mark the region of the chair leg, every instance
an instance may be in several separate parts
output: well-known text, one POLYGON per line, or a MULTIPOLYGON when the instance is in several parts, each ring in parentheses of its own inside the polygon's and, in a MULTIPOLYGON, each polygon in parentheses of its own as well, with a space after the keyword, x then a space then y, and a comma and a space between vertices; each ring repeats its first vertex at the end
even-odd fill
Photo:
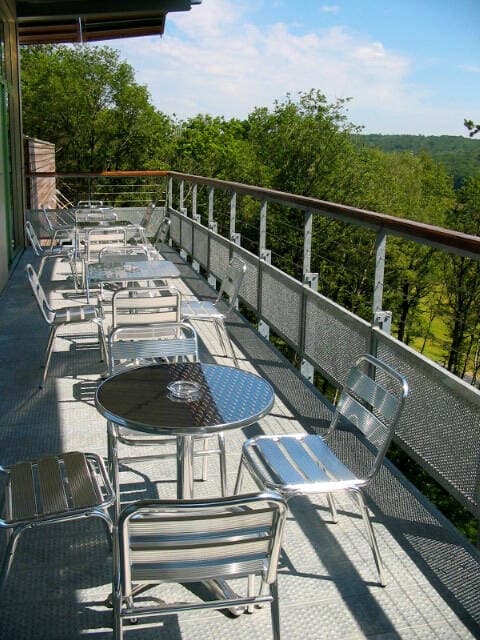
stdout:
POLYGON ((245 469, 243 468, 245 467, 244 463, 243 454, 242 454, 238 470, 235 486, 234 491, 234 495, 237 495, 241 493, 243 481, 244 473, 245 469))
POLYGON ((331 518, 333 523, 337 523, 338 521, 338 516, 336 507, 334 497, 331 493, 327 494, 327 499, 329 507, 331 514, 331 518))
POLYGON ((223 433, 218 433, 218 445, 220 452, 219 457, 220 455, 220 466, 221 486, 222 496, 225 497, 228 495, 227 484, 227 471, 226 456, 225 437, 223 433))
POLYGON ((43 367, 44 367, 43 373, 41 379, 39 386, 41 389, 44 386, 48 371, 54 344, 57 331, 61 325, 51 325, 50 333, 47 344, 45 359, 43 367))
POLYGON ((10 530, 10 535, 4 557, 0 570, 0 594, 3 589, 8 578, 13 561, 13 557, 21 534, 24 531, 25 527, 21 527, 10 530))
POLYGON ((378 574, 380 584, 382 587, 386 586, 385 575, 384 568, 376 538, 365 502, 362 494, 360 490, 355 490, 354 494, 357 500, 365 526, 368 541, 372 551, 378 574))
POLYGON ((273 633, 273 640, 280 640, 281 636, 280 627, 280 614, 279 609, 278 590, 278 586, 276 581, 271 584, 272 601, 271 604, 272 629, 273 633))
POLYGON ((224 323, 222 320, 215 320, 215 323, 220 340, 224 350, 225 355, 232 358, 236 368, 239 368, 239 363, 230 336, 224 323))
POLYGON ((118 456, 118 442, 114 431, 115 427, 112 422, 108 421, 107 423, 108 443, 108 466, 115 496, 114 509, 114 520, 117 521, 120 513, 120 490, 119 471, 118 467, 119 463, 118 456))

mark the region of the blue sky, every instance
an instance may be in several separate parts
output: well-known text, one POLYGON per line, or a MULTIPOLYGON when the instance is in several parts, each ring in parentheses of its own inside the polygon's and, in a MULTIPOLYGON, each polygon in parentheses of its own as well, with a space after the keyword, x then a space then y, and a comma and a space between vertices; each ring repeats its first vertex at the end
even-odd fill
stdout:
POLYGON ((271 107, 276 99, 282 100, 286 94, 317 88, 331 100, 349 97, 348 116, 352 123, 363 126, 366 133, 405 133, 431 135, 465 135, 464 116, 480 120, 480 0, 343 0, 326 2, 309 0, 204 0, 189 12, 168 14, 165 36, 109 42, 135 69, 137 82, 147 85, 155 106, 166 113, 184 119, 200 113, 243 118, 257 106, 271 107))

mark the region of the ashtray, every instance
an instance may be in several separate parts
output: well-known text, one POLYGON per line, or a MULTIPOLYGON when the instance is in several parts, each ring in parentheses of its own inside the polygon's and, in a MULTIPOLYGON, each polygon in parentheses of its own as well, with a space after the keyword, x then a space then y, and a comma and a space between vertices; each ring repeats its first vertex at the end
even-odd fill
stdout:
POLYGON ((181 399, 191 399, 197 396, 202 386, 197 382, 194 381, 178 380, 167 385, 167 388, 173 397, 181 399))
POLYGON ((138 271, 139 269, 138 267, 130 263, 126 263, 124 267, 125 271, 130 272, 138 271))

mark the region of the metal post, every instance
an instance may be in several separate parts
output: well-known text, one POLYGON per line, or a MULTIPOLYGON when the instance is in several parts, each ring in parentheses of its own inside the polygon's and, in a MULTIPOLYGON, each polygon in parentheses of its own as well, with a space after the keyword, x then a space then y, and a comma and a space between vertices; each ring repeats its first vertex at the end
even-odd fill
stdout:
POLYGON ((168 184, 167 205, 167 211, 166 213, 168 214, 169 209, 172 209, 173 201, 173 178, 169 176, 168 180, 168 184))
POLYGON ((230 240, 236 244, 240 246, 240 234, 236 232, 236 207, 237 195, 234 191, 231 196, 230 205, 230 226, 229 230, 230 236, 230 240))
MULTIPOLYGON (((197 184, 195 183, 192 187, 192 219, 196 222, 201 223, 201 216, 197 212, 197 184)), ((200 272, 200 265, 197 261, 193 259, 192 262, 192 267, 197 273, 200 272)), ((195 238, 195 229, 194 231, 194 240, 195 238)), ((195 254, 195 245, 193 254, 195 254)))
POLYGON ((373 303, 373 324, 387 333, 391 333, 392 312, 383 310, 383 300, 384 278, 386 251, 387 234, 384 230, 380 230, 377 234, 376 241, 376 256, 374 280, 373 303))
MULTIPOLYGON (((307 210, 304 215, 304 238, 303 261, 303 269, 302 273, 303 279, 303 284, 314 290, 318 290, 318 273, 311 273, 311 256, 313 221, 313 215, 311 211, 307 210)), ((300 368, 301 374, 312 383, 314 382, 314 368, 312 364, 302 357, 300 368)), ((307 308, 306 301, 306 295, 302 313, 302 341, 301 350, 303 353, 305 341, 306 313, 307 308)))
MULTIPOLYGON (((267 201, 263 199, 261 206, 260 214, 259 245, 259 255, 260 259, 268 264, 271 264, 271 251, 266 249, 267 212, 267 201)), ((268 324, 261 319, 260 318, 258 325, 258 332, 267 340, 269 340, 270 332, 270 328, 268 324)), ((262 270, 260 264, 259 269, 259 281, 258 285, 259 299, 259 307, 261 307, 261 293, 262 285, 261 278, 262 270)))
POLYGON ((181 180, 179 184, 179 211, 182 213, 186 213, 186 210, 184 210, 184 180, 181 180))
MULTIPOLYGON (((218 226, 213 217, 214 213, 214 188, 210 186, 208 193, 208 227, 209 231, 212 231, 217 234, 218 226)), ((208 283, 216 289, 216 278, 212 274, 208 274, 208 283)), ((210 242, 209 244, 209 252, 210 250, 210 242)))

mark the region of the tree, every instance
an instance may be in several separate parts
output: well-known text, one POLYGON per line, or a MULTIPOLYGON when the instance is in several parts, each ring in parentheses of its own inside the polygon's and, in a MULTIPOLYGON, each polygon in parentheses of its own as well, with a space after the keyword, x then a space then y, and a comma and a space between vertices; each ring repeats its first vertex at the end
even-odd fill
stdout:
POLYGON ((130 169, 143 169, 153 157, 160 161, 165 161, 167 153, 163 153, 159 147, 170 134, 172 125, 170 119, 157 111, 150 103, 147 89, 135 82, 133 68, 119 59, 119 53, 107 47, 57 46, 22 47, 21 55, 23 114, 24 130, 28 135, 56 143, 57 170, 67 172, 130 169))

